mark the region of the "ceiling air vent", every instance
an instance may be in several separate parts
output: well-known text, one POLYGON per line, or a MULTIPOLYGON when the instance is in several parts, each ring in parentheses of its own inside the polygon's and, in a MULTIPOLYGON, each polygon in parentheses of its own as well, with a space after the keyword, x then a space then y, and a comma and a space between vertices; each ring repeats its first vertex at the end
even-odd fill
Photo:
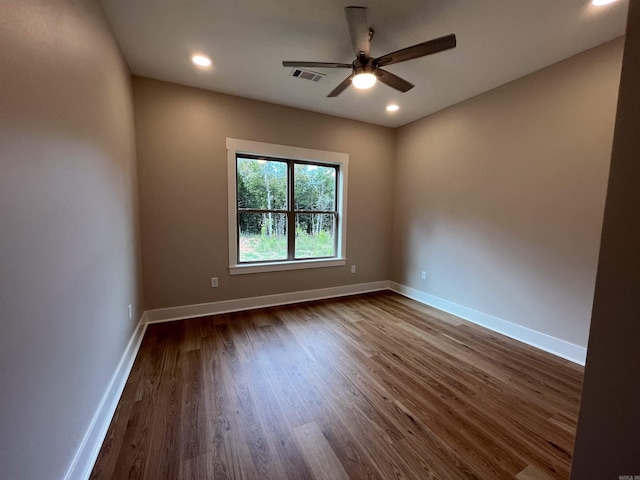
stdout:
POLYGON ((298 78, 312 81, 317 82, 326 75, 319 73, 299 68, 294 68, 290 75, 298 78))

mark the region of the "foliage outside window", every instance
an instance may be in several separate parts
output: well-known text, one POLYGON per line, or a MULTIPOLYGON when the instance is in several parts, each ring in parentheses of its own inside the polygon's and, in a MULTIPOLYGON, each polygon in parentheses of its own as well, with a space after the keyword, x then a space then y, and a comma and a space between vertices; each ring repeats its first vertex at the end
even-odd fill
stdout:
POLYGON ((230 273, 250 273, 254 271, 263 271, 324 266, 344 265, 344 216, 342 212, 345 203, 347 155, 231 139, 227 139, 230 171, 229 186, 233 191, 233 204, 230 197, 230 273), (328 162, 327 158, 337 158, 337 162, 328 162))

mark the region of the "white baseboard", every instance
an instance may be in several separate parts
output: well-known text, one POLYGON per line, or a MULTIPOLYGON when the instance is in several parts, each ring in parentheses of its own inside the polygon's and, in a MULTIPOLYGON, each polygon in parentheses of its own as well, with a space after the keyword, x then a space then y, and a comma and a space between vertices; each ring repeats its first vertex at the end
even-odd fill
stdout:
POLYGON ((586 348, 493 316, 391 281, 374 282, 279 294, 167 308, 152 310, 145 312, 147 323, 156 323, 217 314, 323 299, 389 289, 420 302, 456 316, 462 319, 517 340, 578 364, 584 365, 586 358, 586 348))
POLYGON ((364 293, 389 289, 389 281, 374 282, 287 293, 215 302, 166 308, 151 310, 146 312, 148 323, 156 323, 217 314, 247 310, 281 305, 364 293))
POLYGON ((493 316, 452 302, 395 282, 389 282, 389 288, 397 293, 456 316, 473 323, 540 349, 583 366, 586 359, 586 348, 565 341, 511 322, 493 316))
POLYGON ((142 341, 147 325, 145 312, 142 316, 132 335, 117 367, 109 383, 97 409, 77 451, 63 480, 87 480, 90 476, 92 470, 114 414, 142 341))

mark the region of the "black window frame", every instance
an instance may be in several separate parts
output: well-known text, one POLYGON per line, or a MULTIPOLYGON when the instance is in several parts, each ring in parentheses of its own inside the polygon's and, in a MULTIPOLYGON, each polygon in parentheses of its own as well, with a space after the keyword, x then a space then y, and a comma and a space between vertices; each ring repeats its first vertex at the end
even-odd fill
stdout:
POLYGON ((235 235, 237 252, 236 265, 258 265, 267 263, 300 262, 335 259, 339 258, 340 253, 338 250, 341 231, 339 204, 341 164, 337 164, 263 155, 259 155, 237 152, 235 156, 236 229, 235 235), (238 188, 239 175, 238 170, 238 162, 241 158, 246 159, 282 162, 287 165, 287 202, 286 209, 266 209, 244 208, 239 207, 238 188), (287 238, 287 258, 278 259, 241 261, 240 238, 241 223, 240 218, 241 213, 255 213, 262 214, 269 213, 286 214, 287 222, 286 234, 287 238), (334 182, 334 210, 298 210, 295 206, 295 165, 312 165, 325 168, 331 168, 335 169, 334 182), (296 219, 297 214, 323 214, 333 216, 334 233, 333 244, 333 255, 318 257, 295 257, 296 219))

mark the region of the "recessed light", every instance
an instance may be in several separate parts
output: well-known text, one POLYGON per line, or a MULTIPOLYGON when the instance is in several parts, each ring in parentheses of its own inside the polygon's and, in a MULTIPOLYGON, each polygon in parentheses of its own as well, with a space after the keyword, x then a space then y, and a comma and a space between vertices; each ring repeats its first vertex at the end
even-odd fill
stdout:
POLYGON ((211 66, 211 60, 207 57, 203 55, 198 54, 194 54, 191 58, 192 62, 197 65, 201 67, 207 67, 211 66))
POLYGON ((595 6, 602 6, 611 3, 615 2, 617 0, 592 0, 592 4, 595 6))
POLYGON ((399 106, 395 104, 391 104, 387 106, 386 109, 389 112, 394 112, 398 110, 399 110, 399 106))

